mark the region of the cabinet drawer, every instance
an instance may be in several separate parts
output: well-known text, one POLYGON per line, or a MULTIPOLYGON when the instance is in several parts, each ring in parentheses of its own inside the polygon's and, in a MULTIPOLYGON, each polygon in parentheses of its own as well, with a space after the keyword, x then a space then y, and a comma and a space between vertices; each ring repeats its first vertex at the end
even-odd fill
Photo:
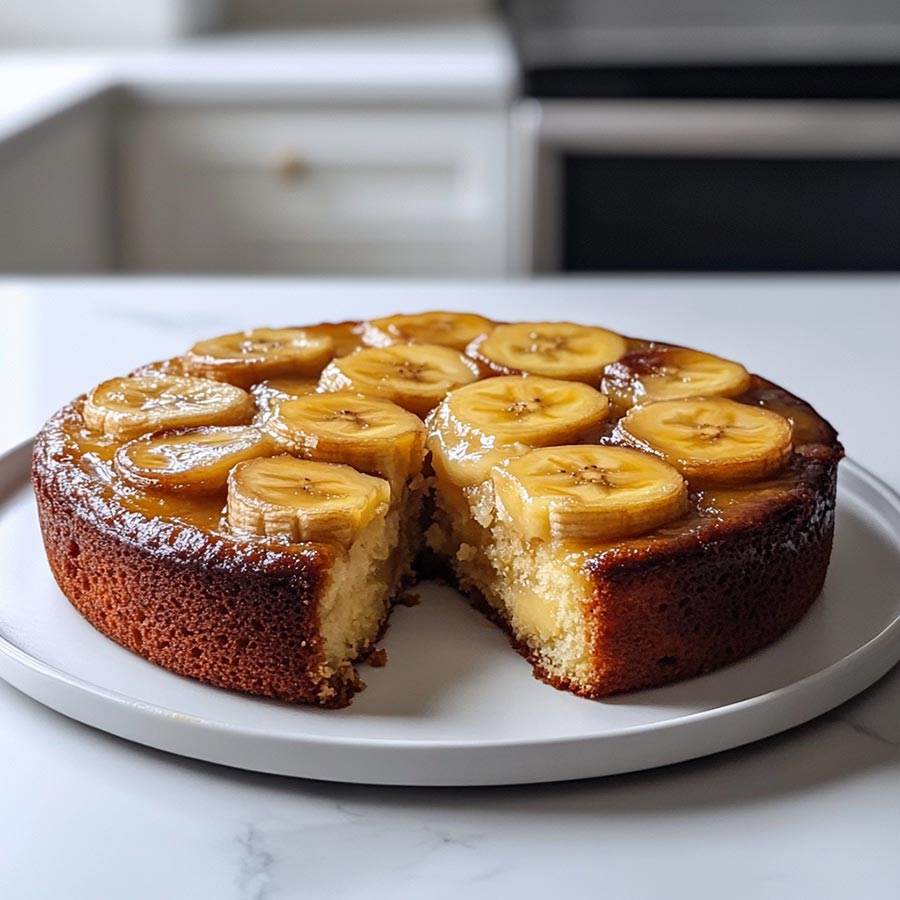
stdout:
POLYGON ((419 274, 501 274, 505 268, 506 196, 506 119, 501 111, 354 110, 200 109, 180 108, 136 109, 125 125, 121 143, 123 257, 127 265, 143 270, 419 274))

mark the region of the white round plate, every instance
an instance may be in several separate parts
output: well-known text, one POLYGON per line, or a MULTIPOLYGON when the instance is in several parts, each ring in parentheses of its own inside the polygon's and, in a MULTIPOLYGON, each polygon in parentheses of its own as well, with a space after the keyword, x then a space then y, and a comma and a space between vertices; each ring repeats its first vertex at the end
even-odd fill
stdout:
POLYGON ((825 591, 801 623, 774 645, 728 668, 675 685, 596 701, 580 699, 532 679, 529 666, 511 650, 505 637, 452 590, 433 584, 420 585, 421 605, 396 610, 384 641, 390 663, 383 669, 362 668, 369 686, 346 710, 328 711, 251 698, 178 677, 139 658, 99 634, 70 606, 54 582, 45 559, 28 478, 31 448, 25 445, 0 459, 0 676, 35 699, 75 719, 133 741, 194 758, 262 772, 357 783, 412 785, 477 785, 540 782, 606 775, 660 766, 732 748, 796 726, 844 702, 880 678, 900 657, 900 497, 858 465, 845 461, 841 468, 835 549, 825 591))

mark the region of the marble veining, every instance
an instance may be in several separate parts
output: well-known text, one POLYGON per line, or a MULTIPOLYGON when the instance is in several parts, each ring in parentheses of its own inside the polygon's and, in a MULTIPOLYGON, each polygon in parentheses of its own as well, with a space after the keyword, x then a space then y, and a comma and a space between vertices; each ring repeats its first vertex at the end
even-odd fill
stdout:
POLYGON ((842 720, 853 732, 871 739, 900 753, 900 742, 886 736, 874 727, 870 725, 848 718, 842 720))
POLYGON ((275 859, 265 846, 265 833, 254 824, 248 823, 236 839, 240 851, 238 863, 237 886, 239 900, 266 900, 272 896, 272 869, 275 859))

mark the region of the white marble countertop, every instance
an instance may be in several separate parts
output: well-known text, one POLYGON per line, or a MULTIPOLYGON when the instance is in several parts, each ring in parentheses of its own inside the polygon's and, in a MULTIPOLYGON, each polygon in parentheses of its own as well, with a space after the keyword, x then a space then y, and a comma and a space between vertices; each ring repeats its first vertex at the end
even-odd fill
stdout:
POLYGON ((0 141, 72 104, 109 88, 119 88, 142 97, 177 102, 309 102, 320 103, 463 104, 473 106, 504 106, 514 94, 517 70, 509 40, 500 22, 486 16, 387 26, 316 28, 279 32, 237 32, 199 36, 172 45, 119 48, 30 50, 4 48, 0 58, 0 141))
MULTIPOLYGON (((246 773, 174 757, 113 738, 54 714, 0 682, 0 848, 0 892, 4 897, 79 900, 176 897, 258 900, 289 898, 497 898, 598 893, 616 900, 785 898, 894 900, 900 890, 900 668, 863 695, 814 722, 764 742, 707 759, 642 774, 564 784, 492 789, 389 789, 307 782, 246 773)), ((628 333, 663 337, 735 357, 810 400, 839 427, 849 454, 900 489, 900 423, 896 414, 900 278, 621 279, 492 284, 442 284, 257 280, 0 280, 0 384, 5 402, 0 424, 0 449, 30 435, 53 409, 95 382, 150 359, 175 354, 200 336, 252 324, 281 324, 437 307, 474 308, 500 317, 561 318, 600 322, 628 333)))

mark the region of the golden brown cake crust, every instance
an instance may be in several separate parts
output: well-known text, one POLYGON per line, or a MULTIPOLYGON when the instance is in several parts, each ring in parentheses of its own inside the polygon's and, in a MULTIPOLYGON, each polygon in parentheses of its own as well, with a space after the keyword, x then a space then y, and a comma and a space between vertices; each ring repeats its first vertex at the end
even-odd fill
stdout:
POLYGON ((293 702, 313 702, 325 706, 345 706, 359 686, 352 677, 322 674, 323 658, 318 636, 317 603, 331 560, 328 546, 311 544, 291 554, 262 542, 227 539, 187 526, 123 510, 114 498, 104 495, 68 453, 62 423, 74 413, 71 405, 53 417, 35 439, 33 475, 41 529, 51 569, 64 595, 94 627, 124 647, 167 669, 214 685, 293 702))

